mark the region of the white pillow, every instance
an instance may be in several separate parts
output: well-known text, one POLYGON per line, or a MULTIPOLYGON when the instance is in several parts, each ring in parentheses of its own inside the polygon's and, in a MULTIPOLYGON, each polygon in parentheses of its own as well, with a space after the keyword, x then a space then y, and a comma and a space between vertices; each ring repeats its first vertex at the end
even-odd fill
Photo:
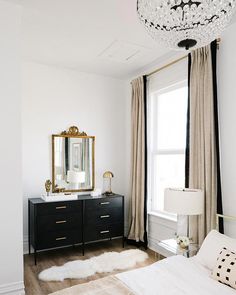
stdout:
POLYGON ((206 237, 199 251, 196 256, 196 258, 200 263, 212 271, 217 261, 218 256, 222 248, 226 248, 235 252, 236 250, 236 239, 231 238, 223 234, 222 234, 215 230, 212 230, 206 237))

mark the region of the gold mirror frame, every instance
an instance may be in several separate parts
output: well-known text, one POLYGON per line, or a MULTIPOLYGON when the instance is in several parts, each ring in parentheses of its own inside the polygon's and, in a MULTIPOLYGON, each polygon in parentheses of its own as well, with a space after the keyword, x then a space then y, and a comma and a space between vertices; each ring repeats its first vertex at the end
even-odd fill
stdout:
POLYGON ((68 131, 64 131, 59 134, 53 134, 52 137, 52 192, 55 193, 66 192, 64 193, 75 192, 93 191, 95 187, 95 136, 89 136, 84 132, 80 132, 78 127, 76 126, 71 126, 68 131), (92 139, 92 187, 88 189, 67 190, 62 188, 57 188, 55 182, 55 138, 59 138, 57 137, 68 138, 82 138, 92 139))

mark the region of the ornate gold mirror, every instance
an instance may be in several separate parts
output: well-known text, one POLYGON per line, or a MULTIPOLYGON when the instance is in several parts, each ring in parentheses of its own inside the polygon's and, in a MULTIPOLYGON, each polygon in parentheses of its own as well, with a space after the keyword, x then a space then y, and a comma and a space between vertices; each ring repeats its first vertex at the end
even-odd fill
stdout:
POLYGON ((80 132, 77 126, 71 126, 68 131, 64 131, 58 135, 52 135, 52 188, 53 192, 71 192, 90 191, 94 189, 95 167, 94 163, 95 143, 95 136, 89 136, 84 132, 80 132))

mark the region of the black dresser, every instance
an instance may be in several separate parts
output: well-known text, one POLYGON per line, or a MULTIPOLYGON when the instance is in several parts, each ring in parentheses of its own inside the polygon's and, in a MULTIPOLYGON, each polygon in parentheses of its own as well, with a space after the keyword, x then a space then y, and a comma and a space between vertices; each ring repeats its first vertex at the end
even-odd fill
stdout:
POLYGON ((30 253, 31 245, 34 249, 35 264, 36 264, 37 252, 43 250, 66 246, 81 244, 83 255, 86 243, 119 237, 123 237, 122 242, 124 247, 124 196, 116 195, 109 197, 105 196, 93 197, 86 195, 78 196, 77 200, 70 201, 46 202, 40 198, 32 198, 28 200, 28 220, 29 252, 30 253))

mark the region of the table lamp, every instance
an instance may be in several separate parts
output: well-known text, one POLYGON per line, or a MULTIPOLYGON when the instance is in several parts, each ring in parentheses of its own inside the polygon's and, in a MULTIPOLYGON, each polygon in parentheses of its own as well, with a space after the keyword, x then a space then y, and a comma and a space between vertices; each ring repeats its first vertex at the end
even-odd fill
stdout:
POLYGON ((187 217, 187 235, 189 238, 189 216, 192 215, 200 215, 203 213, 204 209, 204 195, 202 190, 196 189, 189 189, 185 188, 183 189, 167 188, 165 189, 164 198, 164 210, 168 212, 174 213, 180 215, 186 215, 187 217))
POLYGON ((111 171, 107 171, 103 174, 103 178, 106 179, 110 180, 109 181, 109 185, 107 189, 103 194, 104 195, 109 195, 107 196, 113 195, 114 195, 114 194, 111 189, 111 180, 114 176, 114 175, 111 171))

